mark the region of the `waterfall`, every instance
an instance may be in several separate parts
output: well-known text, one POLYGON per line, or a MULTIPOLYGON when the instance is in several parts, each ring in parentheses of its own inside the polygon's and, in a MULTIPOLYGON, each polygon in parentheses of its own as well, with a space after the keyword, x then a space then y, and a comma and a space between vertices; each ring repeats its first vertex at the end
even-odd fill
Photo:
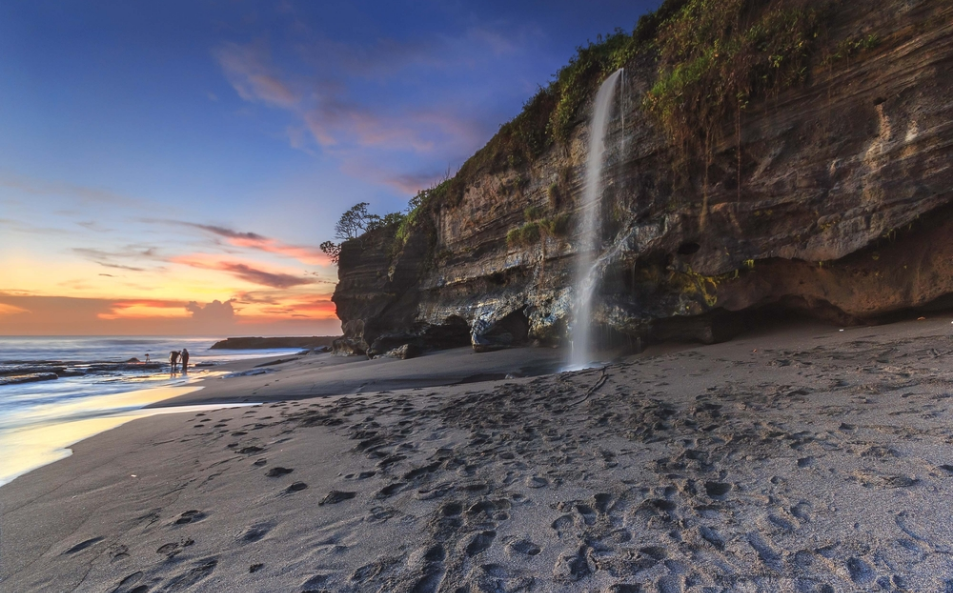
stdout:
POLYGON ((600 251, 599 234, 601 223, 601 211, 602 183, 606 134, 611 113, 615 86, 623 70, 619 69, 608 77, 601 85, 595 99, 589 135, 590 141, 587 161, 584 194, 579 215, 577 257, 573 281, 573 318, 570 329, 571 350, 568 368, 575 369, 586 368, 592 361, 591 327, 592 315, 591 307, 594 289, 597 282, 595 271, 595 254, 600 251))

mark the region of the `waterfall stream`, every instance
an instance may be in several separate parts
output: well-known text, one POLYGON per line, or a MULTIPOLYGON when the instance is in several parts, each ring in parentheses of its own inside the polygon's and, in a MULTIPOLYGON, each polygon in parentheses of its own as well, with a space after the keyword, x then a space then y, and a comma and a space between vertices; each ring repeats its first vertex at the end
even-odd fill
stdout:
POLYGON ((592 323, 592 302, 594 289, 597 283, 595 257, 600 250, 599 234, 601 225, 601 201, 603 189, 603 172, 606 148, 605 141, 613 103, 615 87, 623 71, 619 69, 608 77, 599 88, 595 100, 590 128, 590 142, 587 161, 584 194, 579 216, 577 256, 573 282, 573 317, 570 331, 571 347, 569 369, 579 369, 587 367, 592 361, 591 327, 592 323))

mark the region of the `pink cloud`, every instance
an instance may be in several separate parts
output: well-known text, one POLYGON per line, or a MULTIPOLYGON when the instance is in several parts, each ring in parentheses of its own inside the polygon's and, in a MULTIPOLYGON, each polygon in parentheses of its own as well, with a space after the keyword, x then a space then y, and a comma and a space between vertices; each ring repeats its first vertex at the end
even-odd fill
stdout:
MULTIPOLYGON (((497 55, 515 51, 515 46, 502 35, 490 29, 470 29, 463 38, 455 41, 443 40, 438 45, 400 42, 384 39, 369 47, 353 47, 324 39, 299 49, 311 72, 289 77, 277 71, 270 59, 267 45, 263 42, 248 45, 224 44, 214 53, 228 80, 243 99, 286 110, 295 120, 283 130, 291 147, 312 154, 312 148, 318 147, 339 159, 345 172, 356 177, 370 178, 410 195, 440 177, 431 176, 422 184, 417 182, 422 176, 418 174, 400 174, 379 170, 375 172, 356 163, 366 159, 360 152, 368 148, 405 154, 416 153, 443 160, 442 166, 454 163, 475 151, 486 141, 491 130, 470 113, 453 113, 453 106, 429 109, 378 100, 365 94, 351 93, 350 83, 356 76, 382 81, 396 77, 406 68, 453 68, 452 56, 468 55, 473 46, 484 48, 497 55)), ((261 244, 254 247, 278 253, 279 246, 261 244)), ((386 156, 375 154, 376 164, 387 160, 386 156)))
POLYGON ((250 283, 277 289, 284 289, 317 283, 317 279, 304 277, 286 273, 264 270, 244 263, 232 261, 224 261, 217 257, 204 254, 194 254, 173 258, 171 262, 201 269, 221 271, 229 274, 236 278, 250 283))
POLYGON ((424 138, 420 130, 406 126, 403 118, 382 117, 361 106, 332 100, 324 101, 316 107, 304 114, 304 120, 309 130, 317 143, 325 147, 352 142, 360 146, 377 146, 401 149, 412 149, 419 152, 431 151, 435 142, 424 138))
MULTIPOLYGON (((298 117, 318 145, 325 147, 354 144, 358 146, 431 152, 438 146, 451 145, 464 152, 473 151, 484 138, 485 130, 470 119, 439 112, 409 112, 383 113, 345 98, 346 87, 327 76, 309 86, 315 89, 308 100, 295 90, 309 84, 302 81, 296 84, 288 83, 270 64, 267 47, 261 43, 244 46, 228 42, 213 52, 227 78, 241 98, 247 101, 264 103, 288 110, 298 117)), ((420 48, 399 46, 400 51, 392 51, 391 43, 384 43, 378 59, 387 62, 393 59, 400 63, 420 59, 420 48)), ((335 52, 347 55, 347 59, 370 69, 375 60, 368 56, 360 57, 347 54, 342 47, 336 47, 335 52)), ((304 148, 300 133, 292 126, 286 129, 291 147, 304 148)))
POLYGON ((330 258, 317 247, 292 245, 252 232, 240 232, 226 227, 171 220, 160 220, 159 222, 198 229, 223 238, 230 244, 237 247, 254 249, 295 259, 305 264, 324 266, 332 265, 330 258))
POLYGON ((447 175, 425 174, 405 174, 386 177, 381 181, 400 192, 409 195, 414 195, 424 189, 432 187, 444 179, 447 175))
POLYGON ((286 108, 296 106, 302 100, 299 94, 272 72, 272 67, 269 63, 267 48, 262 44, 245 46, 232 43, 226 43, 215 51, 214 55, 221 66, 228 80, 242 99, 252 102, 261 102, 286 108))

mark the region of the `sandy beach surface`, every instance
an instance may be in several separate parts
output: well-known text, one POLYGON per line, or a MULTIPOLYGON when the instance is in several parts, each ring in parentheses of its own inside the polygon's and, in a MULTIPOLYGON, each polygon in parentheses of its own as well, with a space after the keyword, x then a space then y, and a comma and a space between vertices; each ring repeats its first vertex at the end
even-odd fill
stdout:
POLYGON ((262 405, 201 413, 171 414, 137 420, 77 444, 71 457, 31 472, 0 488, 0 590, 7 592, 325 591, 492 592, 539 591, 655 592, 786 591, 953 591, 953 325, 950 317, 860 328, 805 327, 745 336, 725 344, 652 351, 582 372, 518 377, 557 362, 563 352, 531 349, 475 355, 466 351, 441 352, 413 360, 358 361, 311 355, 263 367, 239 362, 230 378, 206 380, 206 387, 171 404, 247 401, 262 405))

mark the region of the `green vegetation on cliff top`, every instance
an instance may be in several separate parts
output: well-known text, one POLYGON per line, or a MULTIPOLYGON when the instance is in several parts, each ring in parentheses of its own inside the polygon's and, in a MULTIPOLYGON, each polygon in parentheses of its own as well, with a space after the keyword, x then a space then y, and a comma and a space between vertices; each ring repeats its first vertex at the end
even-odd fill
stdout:
POLYGON ((769 3, 758 0, 666 0, 656 12, 642 16, 631 35, 620 30, 578 48, 576 53, 547 86, 540 88, 513 120, 502 125, 498 133, 459 169, 457 175, 427 192, 436 192, 452 206, 462 198, 465 182, 479 171, 497 171, 525 166, 555 144, 566 143, 579 120, 579 112, 601 82, 614 71, 631 63, 640 54, 658 60, 657 82, 647 94, 643 106, 665 128, 677 150, 686 158, 701 156, 696 149, 703 148, 706 133, 713 142, 712 128, 755 100, 806 80, 809 62, 828 2, 797 0, 769 3), (702 138, 702 146, 695 145, 696 138, 702 138))

